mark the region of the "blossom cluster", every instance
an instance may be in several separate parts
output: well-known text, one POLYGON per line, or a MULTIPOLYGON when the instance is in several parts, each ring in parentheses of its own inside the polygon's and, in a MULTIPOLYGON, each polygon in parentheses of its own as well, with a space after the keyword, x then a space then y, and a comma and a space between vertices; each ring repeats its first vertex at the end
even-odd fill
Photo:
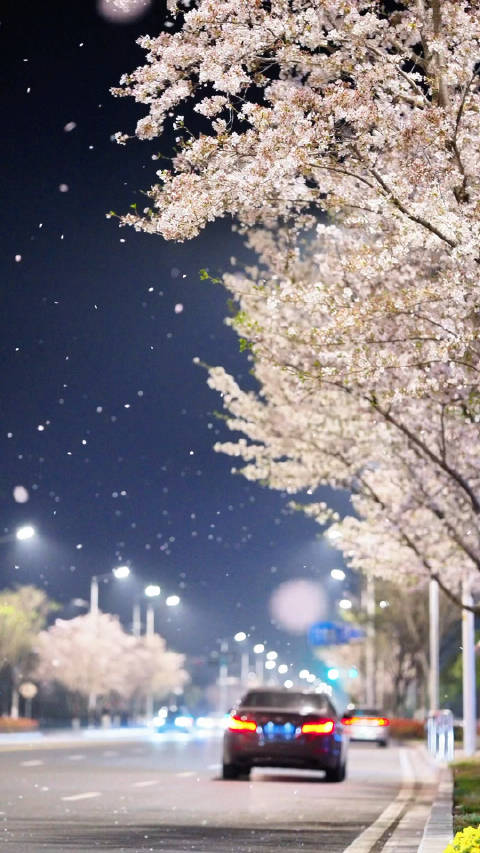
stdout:
POLYGON ((200 0, 179 22, 179 31, 139 40, 147 55, 147 64, 124 76, 114 94, 133 97, 149 110, 135 131, 140 138, 159 138, 170 121, 179 133, 177 151, 149 192, 149 207, 122 217, 121 224, 176 240, 190 239, 216 217, 235 217, 257 257, 257 264, 223 278, 239 307, 231 323, 251 351, 259 392, 244 392, 222 368, 211 368, 208 382, 222 394, 230 429, 243 436, 216 448, 244 461, 243 474, 293 494, 325 485, 350 489, 355 515, 339 522, 316 502, 306 510, 320 521, 333 520, 330 535, 354 567, 393 578, 401 573, 437 578, 453 598, 462 579, 480 568, 480 502, 478 474, 480 267, 479 88, 480 10, 478 0, 406 0, 390 12, 377 0, 200 0), (183 117, 190 112, 200 116, 191 130, 183 117))

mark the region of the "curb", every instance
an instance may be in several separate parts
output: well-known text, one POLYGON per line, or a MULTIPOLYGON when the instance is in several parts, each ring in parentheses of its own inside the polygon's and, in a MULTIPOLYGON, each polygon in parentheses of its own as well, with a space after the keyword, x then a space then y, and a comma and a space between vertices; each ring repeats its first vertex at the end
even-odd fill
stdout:
POLYGON ((425 827, 423 837, 417 853, 442 853, 445 848, 451 841, 453 837, 453 777, 451 769, 447 766, 441 766, 439 782, 436 796, 431 808, 430 816, 425 827))

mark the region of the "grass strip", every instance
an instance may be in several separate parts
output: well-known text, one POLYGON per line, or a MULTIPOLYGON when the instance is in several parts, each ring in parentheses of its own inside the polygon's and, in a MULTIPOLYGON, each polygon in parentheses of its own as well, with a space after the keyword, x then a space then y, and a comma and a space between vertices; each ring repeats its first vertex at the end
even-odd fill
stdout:
POLYGON ((469 826, 480 826, 480 760, 476 759, 458 761, 452 765, 454 777, 454 806, 453 810, 454 832, 458 832, 469 826))

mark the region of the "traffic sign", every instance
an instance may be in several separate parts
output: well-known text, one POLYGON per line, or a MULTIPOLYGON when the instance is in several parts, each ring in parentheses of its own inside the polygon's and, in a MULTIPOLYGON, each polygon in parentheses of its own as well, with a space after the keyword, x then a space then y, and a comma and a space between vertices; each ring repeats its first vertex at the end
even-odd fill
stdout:
POLYGON ((347 644, 353 640, 363 639, 365 636, 365 631, 361 628, 345 623, 328 621, 318 622, 311 626, 309 633, 309 641, 312 646, 326 646, 347 644))

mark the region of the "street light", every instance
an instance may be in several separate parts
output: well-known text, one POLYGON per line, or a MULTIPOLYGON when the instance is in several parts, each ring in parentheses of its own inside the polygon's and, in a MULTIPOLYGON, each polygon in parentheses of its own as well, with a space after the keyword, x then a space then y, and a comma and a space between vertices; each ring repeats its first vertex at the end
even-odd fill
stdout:
POLYGON ((113 577, 120 580, 127 578, 130 574, 130 570, 128 566, 119 566, 112 569, 112 570, 101 575, 93 575, 90 584, 90 613, 97 614, 98 610, 99 581, 109 581, 113 577))
POLYGON ((338 604, 339 608, 343 610, 350 610, 352 607, 352 601, 349 599, 341 599, 338 604))
MULTIPOLYGON (((155 630, 154 622, 155 616, 154 609, 152 601, 149 601, 146 608, 146 635, 148 638, 153 637, 155 630)), ((151 599, 159 597, 161 593, 161 589, 159 585, 155 584, 149 584, 144 589, 144 593, 147 598, 151 599)))
POLYGON ((113 568, 112 572, 116 579, 124 579, 130 575, 130 569, 127 565, 123 565, 113 568))
MULTIPOLYGON (((249 663, 249 655, 248 650, 242 651, 240 665, 240 683, 246 685, 248 681, 249 663)), ((243 631, 235 633, 234 638, 235 642, 240 643, 245 642, 247 638, 247 634, 243 631)))
POLYGON ((166 598, 166 602, 165 602, 168 607, 174 607, 179 605, 181 601, 180 597, 177 595, 171 595, 166 598))
POLYGON ((340 569, 332 569, 330 573, 331 577, 335 580, 340 581, 344 581, 346 576, 344 571, 340 569))
POLYGON ((255 663, 255 669, 257 680, 259 684, 263 684, 264 676, 264 662, 261 656, 265 650, 265 645, 262 643, 258 643, 253 646, 253 652, 257 657, 255 663))
POLYGON ((21 541, 25 541, 31 539, 36 535, 36 531, 34 527, 30 525, 26 525, 17 529, 15 535, 17 540, 21 541))
POLYGON ((247 636, 245 632, 242 631, 238 632, 234 635, 234 640, 237 642, 242 642, 246 640, 247 636))

